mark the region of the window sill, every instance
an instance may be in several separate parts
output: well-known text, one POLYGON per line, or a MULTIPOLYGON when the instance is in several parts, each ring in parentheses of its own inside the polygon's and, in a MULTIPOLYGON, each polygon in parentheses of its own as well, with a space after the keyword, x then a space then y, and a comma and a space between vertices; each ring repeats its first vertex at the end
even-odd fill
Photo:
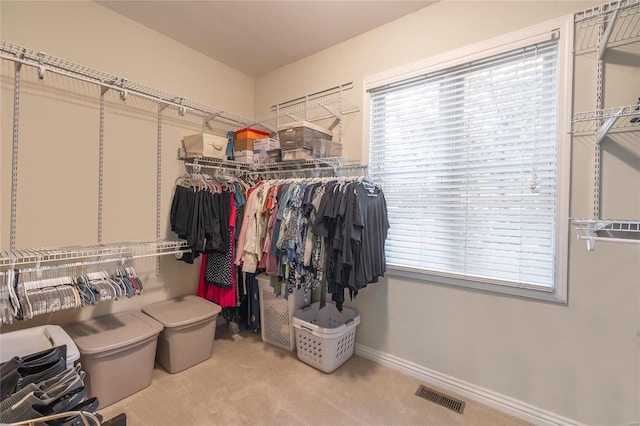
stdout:
POLYGON ((454 277, 407 268, 396 265, 387 265, 385 276, 390 278, 390 276, 407 278, 429 284, 437 284, 475 290, 492 293, 540 301, 549 302, 565 305, 567 304, 567 299, 566 295, 559 295, 551 289, 536 288, 538 289, 492 283, 454 277))

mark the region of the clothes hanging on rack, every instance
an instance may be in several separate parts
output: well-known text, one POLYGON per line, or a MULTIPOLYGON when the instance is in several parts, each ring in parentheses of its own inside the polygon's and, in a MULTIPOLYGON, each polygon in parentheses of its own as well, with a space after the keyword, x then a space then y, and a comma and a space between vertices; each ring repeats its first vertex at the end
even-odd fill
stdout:
POLYGON ((264 269, 268 274, 282 277, 287 284, 289 294, 296 288, 312 289, 321 288, 321 298, 327 292, 332 293, 332 299, 341 310, 346 289, 352 297, 369 284, 377 282, 379 277, 384 275, 385 269, 384 243, 389 227, 385 197, 381 188, 363 179, 301 179, 264 181, 248 197, 245 218, 238 243, 236 262, 246 273, 264 269))
POLYGON ((181 238, 185 239, 191 250, 191 254, 183 256, 180 260, 191 263, 202 253, 223 252, 228 251, 230 235, 228 231, 231 214, 231 193, 235 197, 234 202, 239 205, 244 199, 243 188, 249 188, 248 184, 238 178, 224 177, 217 179, 197 174, 193 174, 179 179, 174 192, 170 216, 171 229, 181 238))
POLYGON ((171 218, 172 230, 186 240, 192 249, 193 256, 181 259, 192 264, 195 258, 202 254, 197 295, 223 307, 221 315, 232 325, 232 330, 237 330, 242 316, 239 309, 247 293, 241 271, 235 264, 236 243, 246 211, 247 196, 252 190, 245 180, 229 176, 208 176, 200 174, 191 174, 180 179, 175 191, 172 205, 171 218))

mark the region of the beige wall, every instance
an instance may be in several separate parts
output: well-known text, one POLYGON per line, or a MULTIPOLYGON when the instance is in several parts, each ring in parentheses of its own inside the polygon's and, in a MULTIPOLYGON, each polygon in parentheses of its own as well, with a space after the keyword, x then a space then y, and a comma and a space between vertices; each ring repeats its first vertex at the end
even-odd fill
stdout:
MULTIPOLYGON (((595 252, 587 252, 585 242, 576 242, 574 230, 571 235, 568 306, 552 304, 450 287, 391 276, 363 290, 353 304, 362 313, 356 341, 361 344, 549 411, 589 424, 623 425, 640 419, 640 354, 638 341, 640 297, 640 245, 598 243, 595 252)), ((359 105, 363 102, 362 83, 366 76, 485 40, 593 6, 595 2, 554 1, 520 2, 444 1, 259 78, 256 83, 256 113, 265 114, 271 104, 353 80, 355 88, 347 96, 359 105)), ((609 138, 604 144, 604 214, 615 217, 640 218, 640 161, 636 132, 609 138)), ((636 103, 639 92, 637 43, 634 51, 608 52, 612 65, 607 66, 606 107, 636 103)), ((592 139, 581 137, 573 141, 571 215, 577 217, 591 217, 592 139)), ((594 67, 592 54, 576 63, 576 111, 594 110, 594 67)), ((345 154, 360 159, 362 145, 362 112, 346 120, 345 154)))
MULTIPOLYGON (((97 243, 98 193, 99 87, 47 72, 44 81, 38 80, 34 69, 26 66, 22 68, 20 106, 19 184, 18 191, 16 248, 45 247, 97 243)), ((253 117, 254 80, 247 76, 131 21, 93 2, 21 2, 1 1, 0 35, 2 39, 105 72, 248 117, 253 117)), ((123 103, 113 90, 105 95, 103 242, 156 239, 156 172, 157 104, 131 96, 123 103)), ((43 323, 65 323, 104 313, 133 309, 176 295, 196 293, 198 267, 178 262, 171 256, 161 257, 161 274, 156 278, 154 259, 136 261, 136 270, 144 279, 145 291, 142 296, 74 311, 65 311, 3 328, 2 332, 43 323)), ((168 223, 170 205, 176 178, 185 172, 183 166, 176 158, 182 135, 201 132, 202 122, 192 116, 179 117, 174 110, 163 112, 162 188, 161 235, 174 238, 168 223)), ((2 61, 1 66, 1 197, 0 248, 9 249, 13 94, 13 62, 2 61)))

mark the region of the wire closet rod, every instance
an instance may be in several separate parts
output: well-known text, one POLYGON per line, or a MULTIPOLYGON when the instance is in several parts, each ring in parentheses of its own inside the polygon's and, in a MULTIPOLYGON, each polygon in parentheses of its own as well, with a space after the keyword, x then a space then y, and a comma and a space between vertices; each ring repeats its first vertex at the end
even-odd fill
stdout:
POLYGON ((621 243, 636 244, 640 244, 640 239, 627 239, 623 238, 603 237, 597 237, 593 236, 593 237, 581 235, 578 235, 577 240, 597 241, 612 242, 621 243))

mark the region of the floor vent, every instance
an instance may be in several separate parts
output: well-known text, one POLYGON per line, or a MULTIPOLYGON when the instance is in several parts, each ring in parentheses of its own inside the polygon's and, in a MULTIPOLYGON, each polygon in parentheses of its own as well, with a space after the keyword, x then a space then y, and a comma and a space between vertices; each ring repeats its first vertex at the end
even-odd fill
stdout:
POLYGON ((447 395, 424 386, 421 384, 415 394, 417 396, 435 403, 451 410, 460 414, 462 414, 465 406, 465 402, 451 397, 447 395))

